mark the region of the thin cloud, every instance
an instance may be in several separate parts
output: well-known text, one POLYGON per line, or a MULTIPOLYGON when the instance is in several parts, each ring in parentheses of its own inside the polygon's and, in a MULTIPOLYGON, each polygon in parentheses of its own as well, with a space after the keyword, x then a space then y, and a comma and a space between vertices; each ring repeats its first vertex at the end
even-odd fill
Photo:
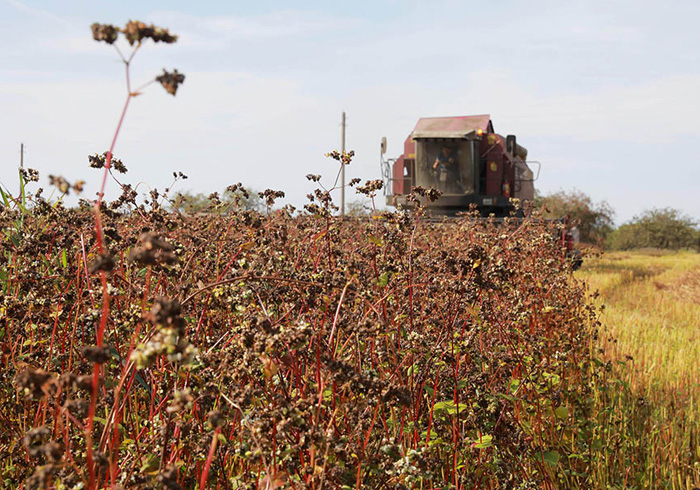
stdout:
POLYGON ((16 10, 34 17, 51 20, 51 21, 60 22, 66 25, 71 25, 71 23, 66 19, 58 15, 48 11, 29 6, 17 0, 3 0, 8 4, 15 8, 16 10))
POLYGON ((333 16, 312 12, 293 11, 289 10, 254 16, 200 16, 171 11, 163 11, 151 13, 148 18, 158 19, 159 23, 170 26, 181 35, 179 45, 189 48, 209 48, 218 49, 227 47, 230 43, 244 41, 262 41, 289 38, 299 39, 312 37, 322 33, 356 29, 361 25, 361 21, 352 18, 333 16))
POLYGON ((652 141, 669 141, 681 134, 700 137, 700 128, 694 122, 700 109, 700 93, 695 89, 700 83, 700 75, 689 74, 656 78, 633 84, 610 84, 593 91, 550 94, 530 89, 519 82, 517 75, 503 70, 474 72, 470 77, 465 96, 457 97, 455 106, 476 108, 493 115, 500 114, 504 116, 496 118, 497 127, 505 124, 510 127, 519 128, 519 133, 536 136, 545 131, 549 134, 584 141, 623 141, 641 143, 652 141))

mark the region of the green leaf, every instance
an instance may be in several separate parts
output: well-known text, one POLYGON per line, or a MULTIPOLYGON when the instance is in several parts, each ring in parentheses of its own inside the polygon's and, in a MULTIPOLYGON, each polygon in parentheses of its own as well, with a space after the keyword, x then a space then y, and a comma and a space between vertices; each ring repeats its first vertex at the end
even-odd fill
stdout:
POLYGON ((154 455, 150 454, 146 456, 146 461, 142 464, 141 468, 141 472, 150 475, 156 475, 159 471, 159 459, 154 455))
POLYGON ((560 383, 561 379, 559 375, 555 373, 544 372, 543 375, 544 379, 548 381, 554 386, 554 385, 558 385, 560 383))
POLYGON ((433 407, 434 412, 444 411, 451 415, 456 414, 458 410, 457 407, 452 400, 448 400, 435 403, 433 407))
POLYGON ((64 250, 63 248, 62 253, 61 261, 63 268, 67 268, 67 256, 65 248, 64 250))
POLYGON ((558 451, 552 450, 554 451, 547 451, 542 454, 543 459, 547 462, 553 466, 557 465, 560 459, 560 455, 558 451))
POLYGON ((485 434, 481 436, 479 440, 472 444, 472 448, 484 449, 492 446, 492 436, 487 434, 485 434))
POLYGON ((10 206, 8 196, 2 188, 0 185, 0 194, 2 197, 5 207, 9 208, 10 206))
POLYGON ((594 439, 590 446, 591 450, 599 450, 603 448, 603 444, 601 439, 599 438, 595 439, 594 439))
POLYGON ((517 379, 512 379, 509 387, 511 394, 515 395, 518 391, 521 385, 521 380, 517 379))
POLYGON ((564 406, 558 406, 554 411, 556 417, 560 419, 566 419, 568 416, 568 411, 569 413, 568 407, 564 406))
POLYGON ((325 388, 323 392, 323 400, 327 402, 331 400, 333 396, 333 392, 331 388, 325 388))
POLYGON ((0 281, 2 284, 5 290, 7 290, 9 279, 9 274, 6 269, 0 269, 0 281))
POLYGON ((389 279, 389 273, 387 272, 383 272, 379 277, 377 282, 380 287, 386 287, 388 283, 389 279))
POLYGON ((369 235, 368 239, 369 239, 370 242, 379 247, 383 247, 383 243, 380 239, 373 235, 369 235))
POLYGON ((23 225, 24 216, 26 212, 26 194, 25 185, 26 183, 22 175, 22 171, 18 169, 20 182, 21 196, 20 206, 21 212, 21 220, 23 225))

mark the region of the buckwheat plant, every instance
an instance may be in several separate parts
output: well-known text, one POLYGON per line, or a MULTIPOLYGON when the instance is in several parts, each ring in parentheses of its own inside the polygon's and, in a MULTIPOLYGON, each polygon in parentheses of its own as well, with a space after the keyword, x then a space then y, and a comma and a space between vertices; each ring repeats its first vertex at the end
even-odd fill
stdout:
MULTIPOLYGON (((124 65, 126 80, 126 98, 109 150, 104 157, 104 170, 101 188, 94 206, 96 236, 99 254, 105 256, 104 235, 101 220, 101 209, 107 177, 111 169, 113 152, 131 100, 142 93, 147 86, 154 82, 160 83, 169 94, 175 95, 179 86, 184 82, 185 76, 176 70, 171 72, 165 71, 138 88, 132 89, 131 64, 136 54, 147 40, 169 44, 175 43, 178 37, 163 28, 137 21, 130 21, 122 28, 107 24, 94 23, 91 27, 93 39, 113 46, 124 65), (129 44, 129 52, 125 55, 117 44, 120 36, 129 44)), ((93 454, 92 436, 96 401, 98 393, 101 363, 95 361, 93 371, 92 393, 86 429, 88 488, 93 489, 96 484, 95 462, 93 454)), ((110 295, 107 284, 107 270, 100 270, 103 297, 101 318, 96 333, 96 344, 99 349, 103 348, 105 328, 109 314, 110 295)), ((111 473, 113 480, 116 473, 116 453, 112 457, 111 473)), ((115 407, 119 406, 117 397, 115 407)), ((115 395, 118 397, 119 389, 115 395)))

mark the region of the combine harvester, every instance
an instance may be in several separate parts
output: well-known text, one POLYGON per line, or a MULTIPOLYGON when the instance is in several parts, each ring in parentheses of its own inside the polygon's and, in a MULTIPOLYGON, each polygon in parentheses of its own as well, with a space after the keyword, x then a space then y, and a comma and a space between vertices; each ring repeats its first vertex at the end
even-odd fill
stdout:
POLYGON ((385 159, 386 149, 386 138, 382 138, 381 153, 381 163, 387 205, 409 207, 406 197, 413 186, 430 187, 442 190, 442 196, 437 201, 427 204, 432 216, 453 216, 474 206, 482 216, 506 217, 515 210, 510 198, 517 198, 522 202, 534 200, 534 182, 537 178, 527 164, 536 164, 539 175, 540 162, 527 162, 527 149, 517 144, 515 135, 502 136, 495 133, 490 115, 421 118, 405 141, 403 154, 395 159, 385 159))
MULTIPOLYGON (((501 218, 513 215, 523 218, 523 209, 534 200, 534 181, 538 178, 541 165, 536 161, 527 161, 527 150, 517 143, 515 135, 504 136, 495 133, 490 115, 421 118, 404 142, 404 153, 396 159, 385 159, 386 149, 386 137, 381 140, 381 166, 387 205, 409 208, 413 205, 406 198, 414 186, 439 189, 443 194, 435 201, 425 203, 429 212, 433 217, 452 216, 475 209, 484 217, 493 216, 501 218), (512 198, 518 199, 521 205, 517 210, 513 204, 512 198), (531 170, 530 165, 537 165, 537 176, 531 170)), ((565 256, 576 270, 582 263, 581 252, 574 248, 574 241, 569 228, 568 219, 564 219, 560 237, 565 256)))

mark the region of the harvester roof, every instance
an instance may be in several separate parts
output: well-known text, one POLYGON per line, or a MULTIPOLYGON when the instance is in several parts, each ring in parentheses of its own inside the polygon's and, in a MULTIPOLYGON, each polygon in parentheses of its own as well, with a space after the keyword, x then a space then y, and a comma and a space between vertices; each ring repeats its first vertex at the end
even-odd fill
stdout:
POLYGON ((430 138, 466 138, 471 135, 475 135, 478 130, 488 133, 494 133, 490 115, 476 115, 474 116, 440 117, 421 118, 417 123, 411 135, 413 139, 430 138))

